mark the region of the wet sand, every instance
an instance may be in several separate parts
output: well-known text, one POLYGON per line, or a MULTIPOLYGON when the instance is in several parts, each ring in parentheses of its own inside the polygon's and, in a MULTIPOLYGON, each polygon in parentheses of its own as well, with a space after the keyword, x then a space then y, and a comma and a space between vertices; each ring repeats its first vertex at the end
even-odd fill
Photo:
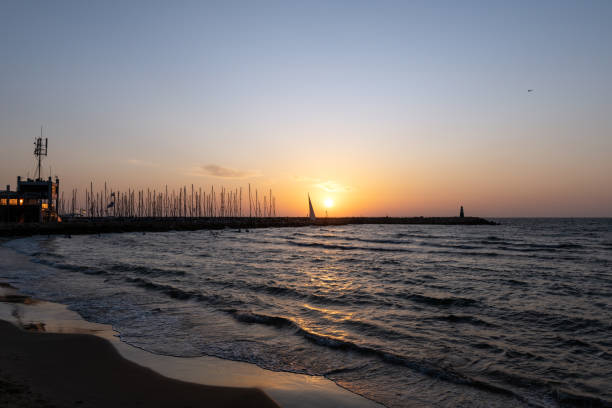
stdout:
POLYGON ((0 376, 0 405, 8 407, 38 406, 123 407, 197 407, 201 406, 222 407, 278 407, 275 403, 260 390, 254 389, 205 386, 171 379, 124 359, 109 342, 95 336, 82 334, 56 334, 24 331, 5 321, 0 321, 0 334, 2 346, 0 350, 0 365, 2 369, 0 376))
MULTIPOLYGON (((263 391, 253 388, 244 388, 209 386, 181 381, 165 377, 148 368, 136 364, 122 357, 109 341, 90 334, 67 334, 47 333, 43 323, 24 323, 21 328, 6 321, 0 321, 0 406, 9 407, 55 406, 60 407, 227 407, 279 407, 263 391)), ((29 297, 5 292, 0 298, 5 303, 33 304, 29 297)))

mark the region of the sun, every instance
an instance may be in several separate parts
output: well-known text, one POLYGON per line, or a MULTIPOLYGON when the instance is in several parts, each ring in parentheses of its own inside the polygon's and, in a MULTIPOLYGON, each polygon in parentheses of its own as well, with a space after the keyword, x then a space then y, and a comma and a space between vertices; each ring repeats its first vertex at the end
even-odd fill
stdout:
POLYGON ((324 201, 324 205, 326 208, 330 208, 333 207, 334 203, 333 199, 329 198, 326 198, 324 201))

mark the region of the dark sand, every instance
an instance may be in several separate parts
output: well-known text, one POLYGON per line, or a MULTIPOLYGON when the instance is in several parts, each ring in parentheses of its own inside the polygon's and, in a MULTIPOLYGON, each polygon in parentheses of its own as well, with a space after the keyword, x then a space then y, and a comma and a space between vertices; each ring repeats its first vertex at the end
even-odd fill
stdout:
POLYGON ((7 321, 0 321, 0 406, 9 408, 16 407, 213 407, 279 407, 259 389, 206 386, 170 379, 129 361, 120 356, 110 342, 92 335, 43 333, 44 327, 27 327, 28 331, 20 329, 7 321))

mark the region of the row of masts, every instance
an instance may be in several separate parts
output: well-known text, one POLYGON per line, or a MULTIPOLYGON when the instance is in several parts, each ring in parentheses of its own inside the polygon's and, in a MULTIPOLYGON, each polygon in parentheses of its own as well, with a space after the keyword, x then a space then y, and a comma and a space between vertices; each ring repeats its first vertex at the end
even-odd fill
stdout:
POLYGON ((58 204, 60 216, 78 216, 95 218, 106 217, 121 217, 134 218, 151 217, 155 218, 168 217, 276 217, 276 198, 272 193, 271 189, 266 193, 260 194, 257 188, 252 191, 250 183, 243 199, 243 187, 228 189, 222 186, 216 190, 213 186, 207 191, 193 185, 189 188, 185 185, 180 188, 169 190, 167 186, 161 190, 147 188, 139 190, 129 188, 125 191, 109 189, 106 182, 103 190, 94 192, 93 182, 88 188, 84 190, 72 189, 70 197, 65 197, 62 191, 58 204))

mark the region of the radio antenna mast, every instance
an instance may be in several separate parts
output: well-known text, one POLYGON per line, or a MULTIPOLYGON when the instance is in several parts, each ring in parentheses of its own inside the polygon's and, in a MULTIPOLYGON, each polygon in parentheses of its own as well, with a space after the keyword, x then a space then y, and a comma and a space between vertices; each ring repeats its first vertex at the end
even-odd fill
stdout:
POLYGON ((43 142, 42 133, 43 129, 41 125, 41 133, 39 138, 36 138, 34 145, 35 145, 34 155, 35 155, 38 161, 37 165, 38 179, 36 180, 41 180, 41 170, 42 156, 47 156, 48 139, 46 137, 43 142))

